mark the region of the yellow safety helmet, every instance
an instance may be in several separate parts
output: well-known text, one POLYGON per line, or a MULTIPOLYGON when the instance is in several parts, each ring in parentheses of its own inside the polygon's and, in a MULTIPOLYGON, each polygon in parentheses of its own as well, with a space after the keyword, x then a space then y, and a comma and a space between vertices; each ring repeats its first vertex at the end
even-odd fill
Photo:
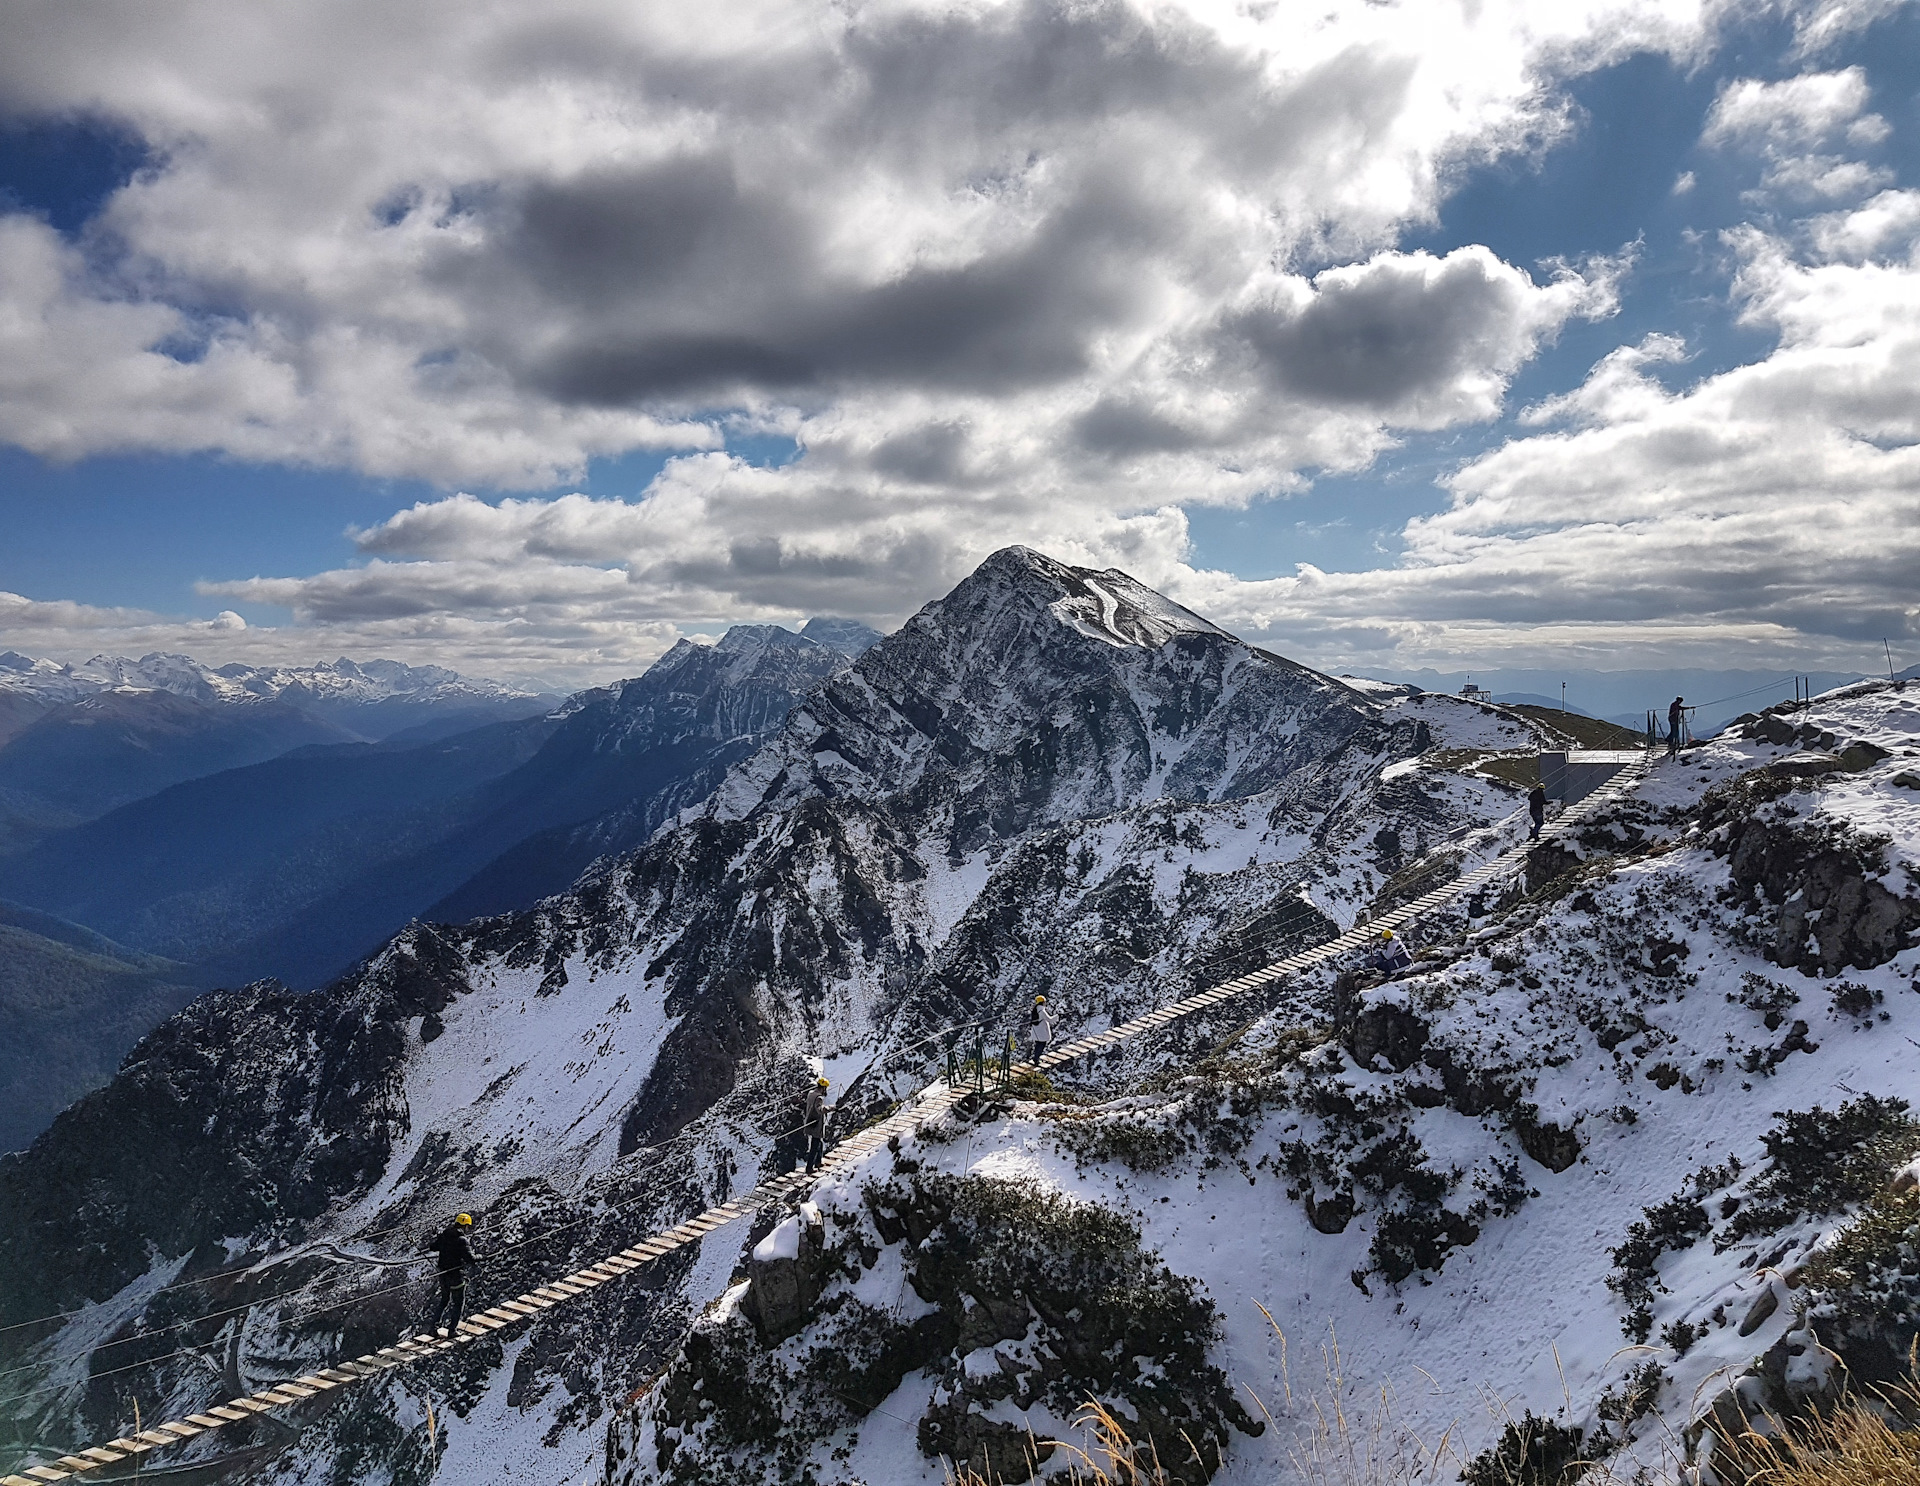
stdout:
POLYGON ((1395 936, 1390 928, 1381 930, 1381 938, 1386 939, 1391 939, 1395 936))
POLYGON ((1037 994, 1034 999, 1036 1004, 1043 1004, 1047 998, 1043 994, 1037 994))
POLYGON ((454 1221, 456 1226, 465 1227, 470 1227, 473 1223, 473 1217, 468 1213, 463 1212, 456 1215, 454 1221))
POLYGON ((826 1076, 822 1076, 817 1079, 817 1087, 824 1088, 830 1087, 830 1081, 826 1076))

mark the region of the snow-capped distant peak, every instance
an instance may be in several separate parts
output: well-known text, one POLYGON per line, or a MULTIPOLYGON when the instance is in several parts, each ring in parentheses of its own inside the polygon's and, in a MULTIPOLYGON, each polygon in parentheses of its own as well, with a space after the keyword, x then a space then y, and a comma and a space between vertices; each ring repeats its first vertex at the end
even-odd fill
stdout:
POLYGON ((856 620, 823 616, 816 616, 807 620, 800 632, 804 636, 839 652, 851 660, 858 658, 884 637, 880 632, 856 620))
POLYGON ((484 678, 470 678, 439 666, 412 666, 393 660, 346 660, 302 666, 251 666, 233 663, 214 668, 184 655, 153 652, 138 658, 99 654, 79 664, 64 664, 10 653, 0 668, 0 691, 43 709, 71 704, 108 693, 167 694, 213 708, 251 708, 276 702, 326 717, 365 737, 381 737, 432 718, 465 713, 478 721, 531 714, 551 695, 484 678))
POLYGON ((743 624, 730 627, 717 643, 716 649, 724 653, 758 654, 771 647, 799 648, 813 646, 816 642, 781 626, 772 624, 743 624))
POLYGON ((110 689, 163 690, 204 700, 238 702, 256 698, 273 699, 296 687, 308 696, 360 702, 433 694, 438 701, 454 696, 490 700, 534 696, 532 692, 485 678, 470 678, 439 666, 412 666, 392 660, 353 661, 346 658, 315 665, 254 667, 236 663, 213 668, 184 655, 153 651, 137 659, 101 654, 75 666, 8 653, 0 659, 0 686, 53 693, 60 697, 110 689))

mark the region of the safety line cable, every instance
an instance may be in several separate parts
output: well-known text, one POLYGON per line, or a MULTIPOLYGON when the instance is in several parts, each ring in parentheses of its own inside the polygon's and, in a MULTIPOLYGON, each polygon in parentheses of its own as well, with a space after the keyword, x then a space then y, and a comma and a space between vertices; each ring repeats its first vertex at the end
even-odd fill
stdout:
MULTIPOLYGON (((254 1298, 245 1303, 181 1319, 164 1325, 114 1338, 81 1352, 57 1354, 0 1370, 0 1379, 20 1372, 39 1371, 62 1362, 85 1359, 107 1349, 151 1339, 209 1321, 218 1320, 300 1294, 316 1286, 346 1277, 339 1271, 324 1272, 299 1285, 254 1298)), ((651 1194, 638 1194, 489 1250, 477 1262, 484 1264, 568 1232, 590 1222, 612 1218, 650 1200, 651 1194)), ((277 1265, 319 1250, 328 1250, 343 1261, 383 1267, 411 1267, 432 1262, 433 1254, 425 1251, 410 1259, 388 1260, 344 1253, 328 1242, 292 1248, 248 1266, 224 1272, 225 1276, 243 1275, 270 1264, 277 1265)), ((356 1298, 373 1299, 419 1282, 411 1278, 396 1285, 356 1293, 356 1298)), ((117 1372, 194 1352, 197 1348, 186 1348, 112 1370, 117 1372)), ((24 1327, 82 1313, 78 1310, 14 1324, 24 1327)), ((939 1031, 921 1042, 933 1041, 955 1030, 964 1031, 983 1024, 969 1023, 939 1031)), ((298 1320, 303 1313, 296 1312, 285 1319, 298 1320)), ((195 1281, 166 1288, 175 1290, 195 1281)), ((0 1407, 12 1400, 0 1398, 0 1407)), ((337 1308, 338 1302, 320 1310, 337 1308)), ((156 1297, 168 1290, 151 1292, 156 1297)), ((105 1371, 90 1376, 109 1376, 105 1371)))
MULTIPOLYGON (((260 1296, 244 1303, 188 1317, 112 1339, 81 1353, 58 1354, 0 1370, 0 1379, 21 1372, 39 1371, 59 1363, 94 1356, 99 1352, 166 1335, 210 1321, 218 1320, 306 1292, 322 1284, 344 1278, 339 1272, 322 1273, 300 1284, 260 1296)), ((324 1242, 297 1246, 244 1266, 154 1290, 149 1299, 195 1285, 272 1268, 318 1252, 341 1263, 383 1267, 412 1267, 430 1262, 433 1256, 427 1251, 406 1259, 387 1259, 346 1253, 333 1244, 324 1242)), ((584 1213, 565 1223, 489 1251, 483 1263, 575 1228, 598 1217, 609 1218, 645 1200, 636 1196, 594 1213, 584 1213)), ((946 1027, 908 1044, 863 1069, 861 1077, 895 1057, 957 1033, 986 1027, 984 1020, 946 1027)), ((1324 921, 1328 916, 1312 904, 1304 903, 1275 926, 1280 933, 1313 919, 1324 921)), ((1211 957, 1185 966, 1188 975, 1229 964, 1236 960, 1273 951, 1250 949, 1240 954, 1211 957)), ((0 1333, 48 1323, 83 1313, 84 1308, 0 1326, 0 1333)), ((187 1348, 113 1370, 148 1365, 197 1349, 187 1348)), ((411 1280, 402 1285, 358 1293, 367 1300, 416 1282, 411 1280)), ((807 1128, 802 1126, 775 1135, 789 1137, 807 1128)))

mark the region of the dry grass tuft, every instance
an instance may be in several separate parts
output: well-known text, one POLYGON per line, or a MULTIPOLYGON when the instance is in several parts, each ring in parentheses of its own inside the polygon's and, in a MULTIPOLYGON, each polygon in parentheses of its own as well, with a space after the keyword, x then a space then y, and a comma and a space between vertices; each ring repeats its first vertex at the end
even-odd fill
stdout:
POLYGON ((1920 1486, 1920 1432, 1908 1422, 1920 1417, 1920 1378, 1912 1377, 1896 1388, 1881 1390, 1877 1399, 1848 1394, 1828 1413, 1786 1422, 1777 1433, 1749 1431, 1729 1445, 1716 1448, 1714 1460, 1735 1466, 1718 1474, 1744 1479, 1747 1486, 1920 1486))
MULTIPOLYGON (((1302 1396, 1288 1382, 1284 1416, 1300 1425, 1287 1449, 1287 1478, 1314 1486, 1437 1486, 1463 1479, 1509 1480, 1518 1486, 1638 1486, 1648 1480, 1694 1480, 1678 1437, 1671 1437, 1664 1468, 1615 1471, 1607 1459, 1572 1458, 1544 1469, 1527 1461, 1502 1471, 1493 1451, 1469 1461, 1449 1428, 1437 1442, 1425 1442, 1396 1421, 1391 1390, 1350 1401, 1337 1342, 1322 1347, 1326 1386, 1302 1396)), ((1920 1486, 1920 1406, 1920 1365, 1903 1384, 1867 1395, 1848 1394, 1826 1413, 1785 1422, 1756 1418, 1757 1428, 1713 1449, 1711 1478, 1730 1486, 1920 1486)), ((1149 1443, 1135 1444, 1125 1420, 1091 1399, 1074 1420, 1081 1444, 1058 1441, 1052 1458, 1040 1468, 1038 1440, 1029 1452, 1035 1478, 1056 1486, 1187 1486, 1193 1478, 1163 1464, 1149 1443)), ((965 1469, 949 1476, 950 1486, 1012 1486, 965 1469)), ((1271 1426, 1284 1423, 1261 1406, 1271 1426)), ((1274 1323, 1282 1343, 1284 1377, 1286 1337, 1274 1323)))
MULTIPOLYGON (((1062 1441, 1054 1442, 1067 1461, 1067 1474, 1051 1473, 1045 1479, 1060 1486, 1182 1486, 1181 1478, 1164 1470, 1150 1441, 1136 1445, 1124 1421, 1096 1400, 1090 1399, 1072 1421, 1083 1433, 1084 1448, 1062 1441)), ((969 1468, 956 1473, 949 1471, 950 1486, 1009 1486, 998 1475, 990 1479, 969 1468)), ((1029 1441, 1029 1460, 1037 1460, 1039 1442, 1029 1441)))

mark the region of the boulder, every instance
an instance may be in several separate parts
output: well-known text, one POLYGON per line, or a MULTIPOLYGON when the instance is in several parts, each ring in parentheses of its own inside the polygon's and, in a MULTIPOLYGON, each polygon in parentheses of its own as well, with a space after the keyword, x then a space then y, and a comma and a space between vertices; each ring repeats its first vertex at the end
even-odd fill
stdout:
POLYGON ((1769 714, 1758 717, 1748 724, 1744 730, 1747 737, 1776 746, 1783 746, 1798 741, 1798 730, 1785 719, 1776 715, 1769 714))
POLYGON ((1803 750, 1785 756, 1766 767, 1766 773, 1774 778, 1811 779, 1841 771, 1845 766, 1839 757, 1829 753, 1807 750, 1803 750))
POLYGON ((1734 889, 1746 896, 1758 885, 1769 902, 1780 905, 1770 950, 1774 962, 1812 973, 1879 966, 1906 947, 1912 931, 1920 925, 1920 901, 1894 894, 1880 879, 1879 847, 1805 829, 1794 824, 1750 818, 1735 826, 1728 845, 1734 889))
POLYGON ((1009 1483, 1029 1482, 1057 1448, 1055 1441, 1035 1438, 1030 1431, 1009 1422, 988 1419, 973 1408, 967 1394, 962 1392, 936 1400, 919 1422, 917 1433, 920 1450, 930 1456, 944 1457, 979 1480, 1009 1483))
POLYGON ((1778 1308, 1779 1297, 1774 1286, 1770 1284, 1753 1301, 1738 1328, 1738 1336, 1749 1337, 1771 1317, 1778 1308))
POLYGON ((1304 1207, 1310 1222, 1317 1231, 1330 1235, 1342 1233, 1354 1215, 1355 1205, 1351 1191, 1339 1190, 1318 1201, 1310 1188, 1304 1196, 1304 1207))
POLYGON ((1522 1148, 1529 1157, 1550 1171, 1557 1173, 1567 1170, 1578 1160, 1583 1148, 1576 1129, 1540 1120, 1538 1108, 1529 1104, 1516 1107, 1509 1116, 1511 1126, 1522 1148))
POLYGON ((811 1202, 802 1204, 799 1212, 781 1222, 752 1249, 748 1261, 749 1289, 741 1305, 769 1345, 799 1332, 809 1319, 817 1293, 817 1270, 825 1232, 820 1210, 811 1202))
POLYGON ((1394 1072, 1404 1072, 1418 1060, 1430 1036, 1430 1030, 1424 1021, 1404 1005, 1389 1001, 1365 1003, 1353 1019, 1348 1038, 1348 1049, 1361 1068, 1374 1069, 1376 1057, 1381 1057, 1394 1072))
POLYGON ((1870 768, 1891 756, 1889 751, 1864 740, 1858 740, 1848 745, 1838 756, 1842 767, 1847 771, 1860 772, 1870 768))

